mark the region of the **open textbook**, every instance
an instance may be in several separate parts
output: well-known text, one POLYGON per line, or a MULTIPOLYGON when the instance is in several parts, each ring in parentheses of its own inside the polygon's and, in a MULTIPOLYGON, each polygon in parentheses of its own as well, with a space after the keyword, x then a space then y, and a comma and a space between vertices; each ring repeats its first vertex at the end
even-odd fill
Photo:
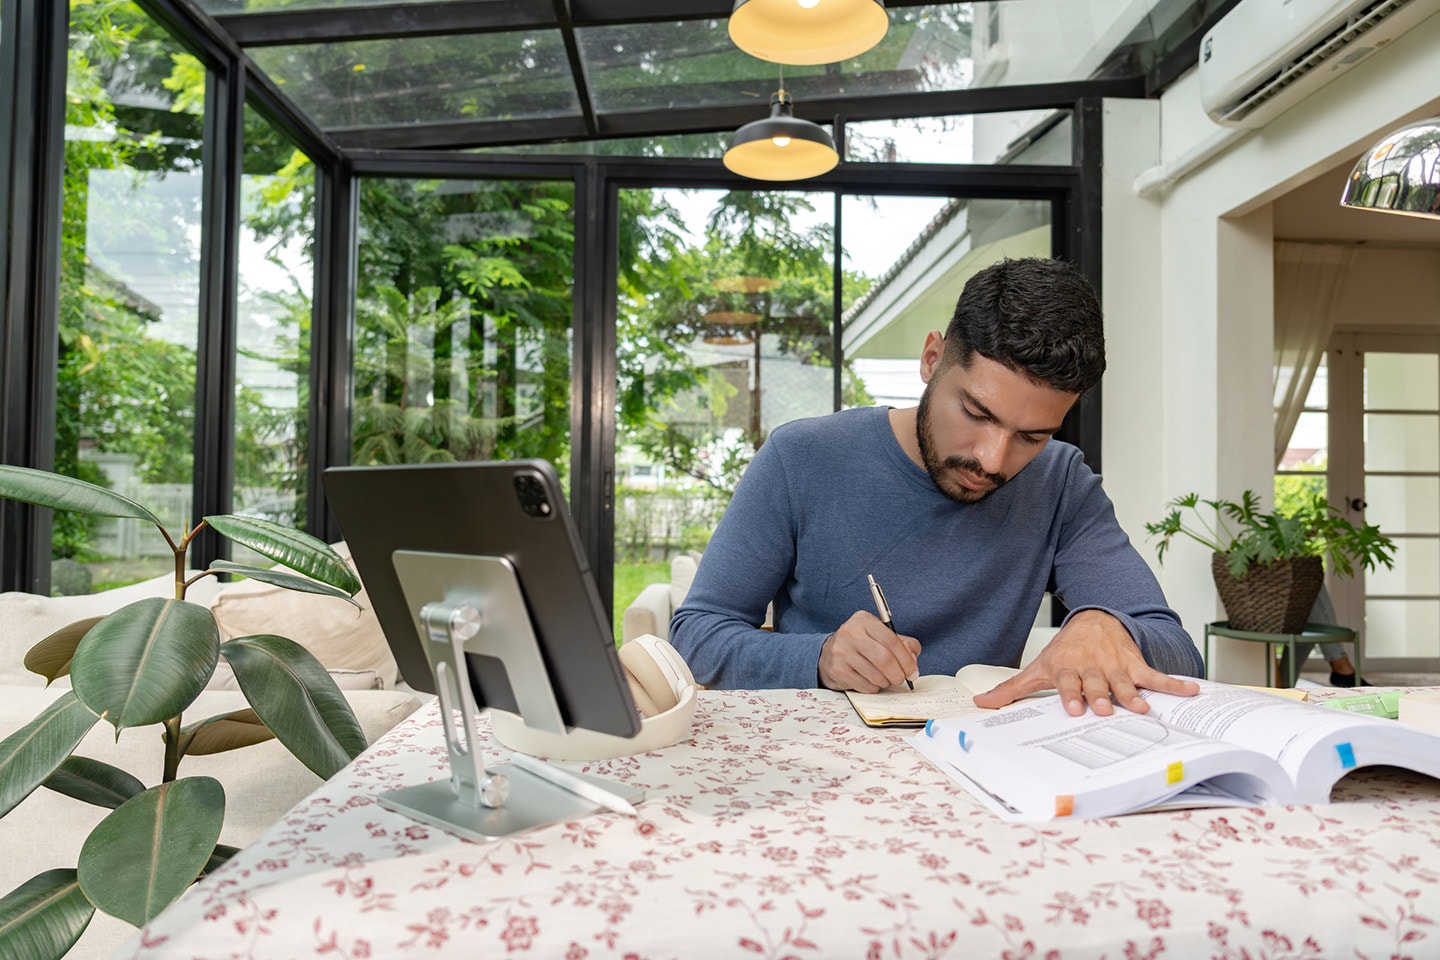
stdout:
POLYGON ((971 663, 952 675, 925 675, 915 679, 913 691, 902 684, 874 694, 846 691, 846 695, 863 721, 870 726, 920 726, 930 719, 939 717, 952 718, 992 712, 975 706, 971 698, 985 692, 1019 672, 1016 668, 971 663))
POLYGON ((1151 711, 1141 715, 1118 708, 1112 716, 1068 716, 1057 697, 1028 701, 1006 709, 932 721, 911 739, 920 752, 1005 819, 1019 821, 1106 817, 1162 807, 1327 803, 1335 782, 1357 767, 1388 764, 1440 778, 1440 736, 1389 720, 1339 711, 1240 687, 1200 681, 1201 693, 1191 699, 1144 690, 1151 711))

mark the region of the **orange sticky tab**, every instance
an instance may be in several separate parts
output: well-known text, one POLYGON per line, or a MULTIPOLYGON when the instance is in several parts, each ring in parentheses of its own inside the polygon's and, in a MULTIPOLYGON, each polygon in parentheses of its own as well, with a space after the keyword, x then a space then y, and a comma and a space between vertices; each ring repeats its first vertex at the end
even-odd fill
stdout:
POLYGON ((1167 770, 1167 785, 1172 785, 1180 782, 1184 779, 1183 767, 1183 763, 1177 761, 1168 765, 1167 770))
POLYGON ((1055 815, 1058 817, 1067 817, 1073 815, 1074 803, 1073 795, 1057 795, 1055 803, 1055 815))

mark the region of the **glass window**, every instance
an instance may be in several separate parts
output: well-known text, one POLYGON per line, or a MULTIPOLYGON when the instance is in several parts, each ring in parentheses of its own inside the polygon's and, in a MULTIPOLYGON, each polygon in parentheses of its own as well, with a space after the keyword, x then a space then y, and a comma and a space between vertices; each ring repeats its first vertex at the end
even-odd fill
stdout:
POLYGON ((374 179, 362 183, 354 365, 353 462, 359 465, 540 457, 551 461, 563 479, 569 473, 574 251, 574 192, 571 182, 374 179))
POLYGON ((1440 479, 1435 476, 1395 476, 1370 474, 1365 477, 1365 521, 1379 527, 1382 531, 1430 534, 1440 534, 1440 479))
POLYGON ((1414 353, 1391 353, 1367 351, 1364 355, 1365 408, 1370 409, 1435 411, 1440 408, 1440 358, 1436 354, 1414 353))
POLYGON ((1367 471, 1415 471, 1434 472, 1440 469, 1440 421, 1435 414, 1394 414, 1366 413, 1364 417, 1364 466, 1367 471))
POLYGON ((245 119, 245 147, 241 199, 237 341, 234 511, 259 516, 287 526, 304 527, 310 371, 310 331, 314 273, 313 262, 315 171, 309 157, 278 132, 262 115, 247 107, 245 119))
POLYGON ((1440 599, 1400 600, 1367 597, 1365 603, 1365 658, 1368 674, 1371 658, 1440 658, 1440 599))
MULTIPOLYGON (((648 583, 668 581, 670 558, 677 552, 703 550, 742 473, 771 430, 791 419, 827 414, 836 409, 836 346, 833 341, 835 204, 834 194, 779 191, 622 190, 617 353, 618 381, 614 604, 618 630, 624 609, 648 583)), ((945 328, 965 278, 1002 256, 1050 255, 1050 205, 1039 201, 965 201, 944 197, 841 197, 843 364, 839 379, 841 406, 914 405, 921 393, 917 361, 928 330, 945 328)))
POLYGON ((678 551, 703 550, 746 465, 773 428, 789 420, 834 410, 834 349, 832 333, 833 203, 832 195, 782 191, 622 190, 617 353, 618 372, 615 606, 616 620, 647 582, 669 580, 669 558, 678 551))
MULTIPOLYGON (((201 131, 206 75, 203 67, 133 3, 98 5, 76 1, 71 7, 60 278, 60 324, 56 438, 56 470, 107 486, 148 506, 177 536, 192 517, 193 430, 200 265, 201 131)), ((54 519, 52 583, 57 592, 76 593, 129 583, 174 569, 171 550, 153 529, 137 520, 94 520, 61 513, 54 519)))
POLYGON ((1067 111, 1025 111, 1017 112, 850 122, 845 125, 846 160, 864 162, 1037 164, 1067 166, 1073 163, 1071 144, 1071 114, 1067 111))
POLYGON ((846 305, 843 317, 844 355, 866 387, 855 406, 876 402, 899 406, 913 406, 923 392, 918 360, 927 332, 946 329, 964 283, 982 268, 1005 257, 1051 256, 1050 204, 1040 201, 985 200, 848 196, 842 199, 842 241, 846 256, 846 305))

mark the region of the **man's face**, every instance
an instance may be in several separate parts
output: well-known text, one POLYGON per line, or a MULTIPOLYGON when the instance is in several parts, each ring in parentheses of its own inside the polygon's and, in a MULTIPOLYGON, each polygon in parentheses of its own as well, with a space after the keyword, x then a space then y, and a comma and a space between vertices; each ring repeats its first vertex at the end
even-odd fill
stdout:
POLYGON ((940 492, 961 504, 981 500, 1004 484, 1041 452, 1079 395, 1056 390, 975 353, 968 369, 958 363, 943 364, 943 342, 935 334, 922 355, 922 376, 927 385, 919 404, 916 431, 924 467, 940 492))

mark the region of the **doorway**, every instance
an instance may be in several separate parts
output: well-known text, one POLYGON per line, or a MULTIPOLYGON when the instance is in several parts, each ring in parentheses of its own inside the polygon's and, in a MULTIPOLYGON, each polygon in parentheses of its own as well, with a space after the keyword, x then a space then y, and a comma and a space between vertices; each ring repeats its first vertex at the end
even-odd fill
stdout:
POLYGON ((1440 337, 1431 335, 1347 333, 1332 335, 1328 354, 1330 431, 1329 500, 1352 524, 1373 523, 1397 544, 1394 566, 1330 582, 1340 623, 1362 625, 1367 673, 1434 672, 1440 669, 1440 337))

